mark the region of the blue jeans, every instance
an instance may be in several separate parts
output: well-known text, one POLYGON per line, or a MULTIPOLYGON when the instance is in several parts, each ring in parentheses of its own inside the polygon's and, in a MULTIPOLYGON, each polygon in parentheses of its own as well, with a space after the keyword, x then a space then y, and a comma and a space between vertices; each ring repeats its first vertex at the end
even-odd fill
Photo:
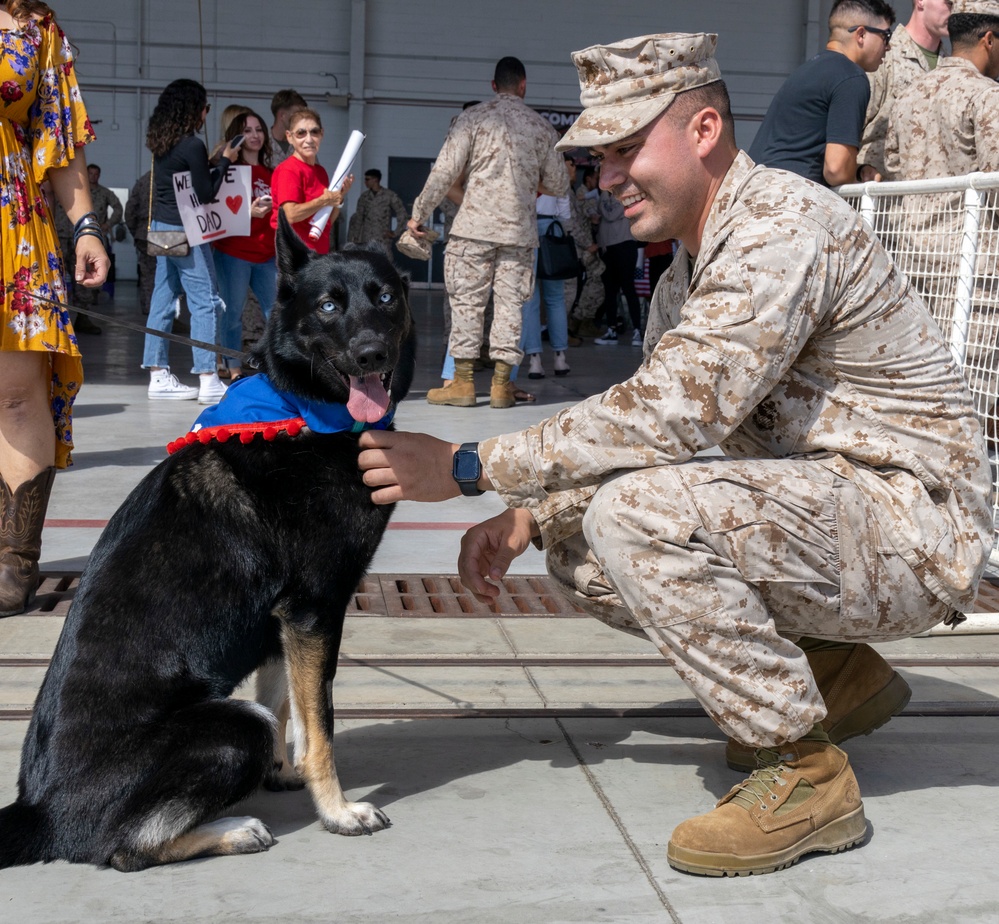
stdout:
MULTIPOLYGON (((203 244, 191 248, 186 257, 157 257, 156 273, 147 326, 154 329, 170 333, 174 320, 174 303, 181 294, 185 294, 191 317, 191 338, 212 344, 216 343, 218 296, 210 245, 203 244)), ((144 343, 142 368, 156 367, 165 368, 169 366, 168 340, 147 333, 144 343)), ((191 372, 197 374, 212 373, 216 371, 215 352, 198 347, 192 347, 193 361, 191 372)), ((152 220, 152 230, 183 231, 182 227, 152 220)))
MULTIPOLYGON (((535 251, 535 287, 530 297, 524 304, 522 310, 523 325, 522 329, 521 348, 527 356, 542 353, 540 311, 542 297, 546 307, 546 316, 549 341, 553 351, 564 351, 568 346, 567 314, 564 297, 565 285, 563 280, 538 279, 536 274, 537 264, 537 251, 535 251)), ((537 224, 539 236, 544 234, 552 223, 552 219, 539 218, 537 224)))
MULTIPOLYGON (((265 321, 269 316, 276 297, 276 263, 274 258, 260 263, 254 263, 227 254, 217 249, 213 249, 216 275, 219 293, 225 306, 219 317, 220 345, 235 350, 240 350, 242 346, 242 316, 248 290, 252 290, 258 301, 265 321)), ((240 361, 230 357, 223 357, 227 367, 238 366, 240 361)))

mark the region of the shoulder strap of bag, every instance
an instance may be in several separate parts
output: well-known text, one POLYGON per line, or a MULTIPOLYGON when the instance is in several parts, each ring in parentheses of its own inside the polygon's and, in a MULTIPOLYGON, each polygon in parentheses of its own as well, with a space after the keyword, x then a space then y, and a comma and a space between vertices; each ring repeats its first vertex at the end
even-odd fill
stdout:
POLYGON ((149 232, 151 229, 151 220, 153 203, 154 169, 154 165, 155 155, 151 155, 151 163, 149 189, 149 204, 147 216, 147 237, 149 232))

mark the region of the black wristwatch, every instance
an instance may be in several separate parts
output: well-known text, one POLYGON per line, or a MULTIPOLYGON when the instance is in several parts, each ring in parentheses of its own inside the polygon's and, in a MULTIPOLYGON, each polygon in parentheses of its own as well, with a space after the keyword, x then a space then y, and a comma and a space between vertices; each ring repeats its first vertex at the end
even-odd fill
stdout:
POLYGON ((452 471, 453 478, 458 484, 462 494, 466 496, 478 496, 486 492, 476 486, 481 474, 481 465, 476 442, 468 442, 462 444, 453 456, 452 471))

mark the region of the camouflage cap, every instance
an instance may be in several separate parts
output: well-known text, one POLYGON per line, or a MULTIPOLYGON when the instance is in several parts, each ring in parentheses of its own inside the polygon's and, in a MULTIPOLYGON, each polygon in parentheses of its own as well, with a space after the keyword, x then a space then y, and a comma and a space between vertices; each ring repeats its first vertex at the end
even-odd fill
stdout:
POLYGON ((999 0, 955 0, 951 12, 961 14, 977 14, 999 18, 999 0))
POLYGON ((573 53, 572 58, 578 70, 581 90, 580 99, 584 111, 556 146, 559 150, 608 144, 626 138, 645 126, 669 106, 677 93, 721 80, 720 70, 714 56, 718 35, 703 33, 664 33, 623 40, 609 45, 596 45, 573 53))

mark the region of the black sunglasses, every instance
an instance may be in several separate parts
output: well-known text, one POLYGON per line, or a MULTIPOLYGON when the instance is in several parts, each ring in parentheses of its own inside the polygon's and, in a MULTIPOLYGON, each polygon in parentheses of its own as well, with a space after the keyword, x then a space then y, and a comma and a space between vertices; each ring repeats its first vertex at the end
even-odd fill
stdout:
POLYGON ((878 27, 863 25, 859 25, 847 28, 846 32, 852 33, 862 28, 869 32, 880 36, 883 40, 886 47, 890 44, 892 32, 892 29, 883 29, 878 27))

